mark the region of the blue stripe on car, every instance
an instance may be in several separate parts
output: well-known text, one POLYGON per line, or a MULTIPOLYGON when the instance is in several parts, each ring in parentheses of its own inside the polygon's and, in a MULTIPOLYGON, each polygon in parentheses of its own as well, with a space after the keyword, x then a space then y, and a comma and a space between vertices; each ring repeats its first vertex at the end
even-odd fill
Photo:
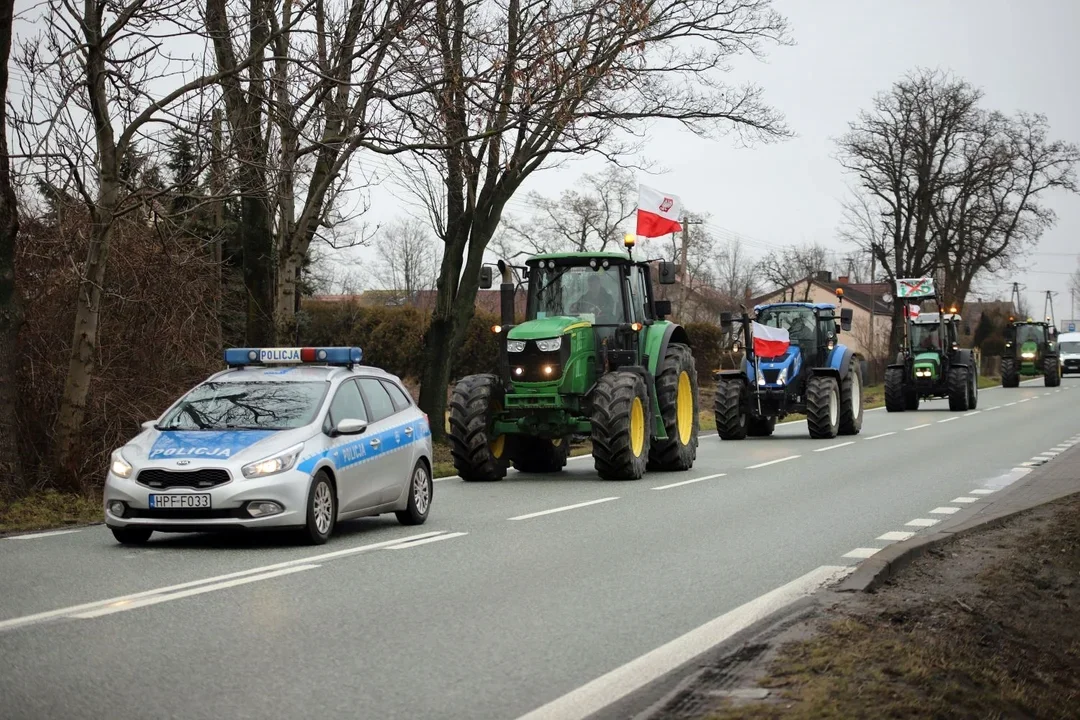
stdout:
POLYGON ((273 434, 272 430, 232 430, 210 431, 176 431, 169 430, 161 432, 149 452, 148 459, 173 458, 228 458, 273 434))
POLYGON ((302 459, 296 469, 310 474, 323 459, 328 459, 335 470, 361 464, 419 441, 431 435, 430 425, 421 420, 401 424, 381 432, 373 434, 362 434, 356 439, 329 448, 302 459), (414 431, 411 437, 403 431, 407 426, 412 426, 414 431), (378 447, 372 447, 370 442, 377 438, 379 442, 378 447))

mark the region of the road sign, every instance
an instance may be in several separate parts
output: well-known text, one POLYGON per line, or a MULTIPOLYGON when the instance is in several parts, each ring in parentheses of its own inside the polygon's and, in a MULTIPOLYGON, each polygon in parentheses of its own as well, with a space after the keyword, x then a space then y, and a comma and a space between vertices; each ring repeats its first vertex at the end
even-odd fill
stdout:
POLYGON ((897 298, 902 299, 927 297, 931 297, 935 295, 935 291, 933 278, 929 277, 921 278, 899 278, 896 280, 897 294, 897 298))
POLYGON ((1070 332, 1074 332, 1076 331, 1076 327, 1075 323, 1069 323, 1068 327, 1068 331, 1070 332))

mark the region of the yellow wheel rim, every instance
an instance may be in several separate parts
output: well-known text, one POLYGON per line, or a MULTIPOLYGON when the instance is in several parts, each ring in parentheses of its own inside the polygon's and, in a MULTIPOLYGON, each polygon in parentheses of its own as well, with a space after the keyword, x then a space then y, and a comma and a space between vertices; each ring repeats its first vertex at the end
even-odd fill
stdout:
POLYGON ((562 445, 563 439, 561 438, 557 438, 551 441, 554 447, 559 447, 562 445))
POLYGON ((677 399, 677 428, 680 441, 682 445, 690 445, 693 426, 694 402, 691 384, 687 372, 683 371, 679 377, 677 399))
POLYGON ((505 442, 506 438, 505 435, 500 435, 488 444, 494 458, 499 459, 502 457, 505 447, 505 442))
POLYGON ((635 397, 632 402, 630 417, 630 441, 632 451, 635 457, 640 457, 644 448, 645 430, 645 424, 643 407, 640 397, 635 397))

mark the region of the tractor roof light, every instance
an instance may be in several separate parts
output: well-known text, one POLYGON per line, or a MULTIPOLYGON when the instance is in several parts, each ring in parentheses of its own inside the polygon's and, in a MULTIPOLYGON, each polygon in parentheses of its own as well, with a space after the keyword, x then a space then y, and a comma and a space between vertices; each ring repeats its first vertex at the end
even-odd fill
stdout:
POLYGON ((950 313, 954 314, 958 313, 958 309, 955 305, 950 307, 950 313))
POLYGON ((636 243, 636 239, 635 235, 630 233, 626 233, 623 240, 625 248, 633 248, 636 243))

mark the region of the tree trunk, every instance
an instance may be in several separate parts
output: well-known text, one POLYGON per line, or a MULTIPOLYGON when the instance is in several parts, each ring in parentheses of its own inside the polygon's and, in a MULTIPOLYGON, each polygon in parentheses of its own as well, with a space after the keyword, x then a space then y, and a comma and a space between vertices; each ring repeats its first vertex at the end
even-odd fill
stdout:
MULTIPOLYGON (((18 363, 17 340, 23 316, 15 275, 15 244, 19 228, 17 202, 11 182, 6 132, 0 132, 0 343, 4 349, 0 353, 0 491, 22 485, 22 469, 18 449, 16 430, 16 374, 18 363)), ((5 98, 8 82, 8 62, 12 38, 13 0, 0 0, 0 101, 5 98)), ((0 102, 0 128, 6 128, 6 104, 0 102)))
POLYGON ((297 305, 299 289, 298 282, 304 255, 293 252, 283 253, 279 258, 276 274, 276 298, 275 303, 277 342, 286 344, 290 343, 295 336, 296 328, 296 319, 295 312, 297 305))
POLYGON ((893 303, 892 316, 892 325, 889 338, 889 344, 885 351, 885 357, 888 362, 892 362, 902 346, 904 338, 904 326, 906 321, 903 315, 903 311, 904 305, 900 299, 896 298, 893 303))
MULTIPOLYGON (((247 294, 246 341, 249 346, 258 347, 272 346, 275 342, 273 269, 274 259, 270 215, 265 178, 249 177, 245 179, 241 208, 241 235, 244 281, 247 294)), ((258 176, 258 172, 249 174, 258 176)))

